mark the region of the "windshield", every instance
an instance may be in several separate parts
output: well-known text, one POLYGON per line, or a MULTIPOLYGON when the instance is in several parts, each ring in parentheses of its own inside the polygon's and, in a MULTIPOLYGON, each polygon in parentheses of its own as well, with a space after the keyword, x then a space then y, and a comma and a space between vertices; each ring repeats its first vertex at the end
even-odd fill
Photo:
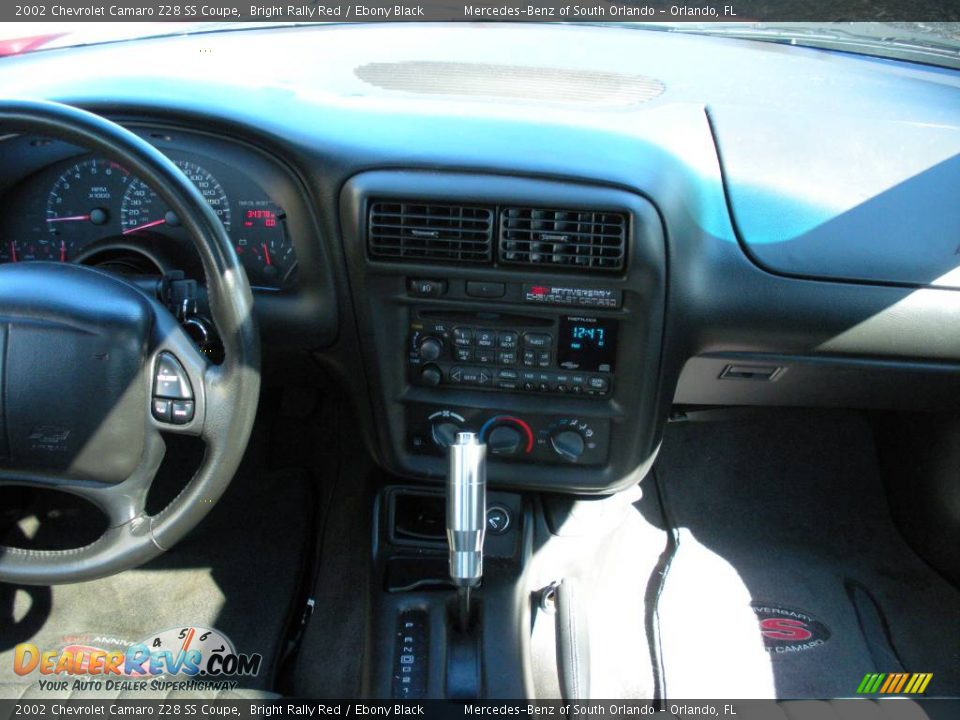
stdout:
MULTIPOLYGON (((689 33, 779 43, 872 55, 960 69, 960 22, 833 22, 799 23, 715 22, 596 22, 586 18, 589 24, 668 32, 689 33)), ((299 22, 21 22, 0 24, 0 57, 66 47, 122 41, 140 38, 222 31, 231 31, 304 24, 299 22)))

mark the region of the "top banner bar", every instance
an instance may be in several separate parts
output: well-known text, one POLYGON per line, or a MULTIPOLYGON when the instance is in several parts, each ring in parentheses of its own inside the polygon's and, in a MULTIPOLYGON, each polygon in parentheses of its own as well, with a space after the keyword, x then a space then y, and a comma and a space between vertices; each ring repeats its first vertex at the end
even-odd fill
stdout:
POLYGON ((300 22, 407 22, 416 21, 599 22, 812 22, 853 21, 960 22, 960 4, 955 0, 703 0, 696 2, 663 2, 659 0, 583 0, 579 2, 540 0, 487 1, 423 0, 416 2, 338 2, 330 0, 298 0, 277 3, 221 0, 210 2, 154 0, 62 0, 58 2, 24 0, 0 6, 0 21, 9 22, 258 22, 277 23, 300 22))

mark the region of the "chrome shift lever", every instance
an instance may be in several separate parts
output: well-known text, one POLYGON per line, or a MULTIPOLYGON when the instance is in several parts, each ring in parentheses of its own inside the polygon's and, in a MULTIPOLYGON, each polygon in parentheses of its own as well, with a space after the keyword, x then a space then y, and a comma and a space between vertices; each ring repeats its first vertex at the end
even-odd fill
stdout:
POLYGON ((449 571, 451 579, 460 591, 460 625, 465 630, 469 617, 470 589, 479 585, 483 571, 483 545, 486 527, 486 447, 474 433, 462 432, 457 434, 456 440, 449 448, 449 463, 446 505, 446 526, 449 551, 449 571))

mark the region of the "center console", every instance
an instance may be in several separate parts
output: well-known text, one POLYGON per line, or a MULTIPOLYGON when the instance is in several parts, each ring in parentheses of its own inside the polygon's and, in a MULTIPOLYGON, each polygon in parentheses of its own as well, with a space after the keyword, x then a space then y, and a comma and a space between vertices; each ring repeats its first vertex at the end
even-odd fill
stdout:
POLYGON ((636 194, 589 184, 474 174, 382 170, 364 173, 349 180, 340 197, 343 240, 371 403, 378 459, 389 471, 423 480, 443 478, 446 449, 459 432, 473 432, 488 446, 490 485, 601 494, 637 481, 654 458, 657 440, 658 380, 664 319, 666 260, 662 225, 653 204, 636 194))

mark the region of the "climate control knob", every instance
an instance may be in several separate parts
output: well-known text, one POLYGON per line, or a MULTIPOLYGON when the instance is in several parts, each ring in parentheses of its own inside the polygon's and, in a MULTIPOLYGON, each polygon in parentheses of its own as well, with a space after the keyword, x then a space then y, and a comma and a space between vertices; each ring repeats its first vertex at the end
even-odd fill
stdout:
POLYGON ((503 456, 516 454, 521 448, 523 437, 519 431, 513 427, 509 426, 499 426, 492 429, 487 436, 486 441, 488 448, 492 454, 503 456))
POLYGON ((582 455, 585 449, 585 441, 582 435, 578 432, 571 430, 562 430, 551 435, 551 444, 554 451, 559 455, 572 462, 577 461, 582 455))
POLYGON ((435 444, 442 449, 446 449, 455 442, 457 434, 464 429, 459 425, 452 422, 440 422, 433 424, 431 432, 432 438, 435 444))
POLYGON ((421 360, 426 361, 432 361, 438 359, 441 355, 443 351, 443 344, 441 340, 435 337, 429 336, 422 339, 419 343, 417 349, 418 354, 421 360))

